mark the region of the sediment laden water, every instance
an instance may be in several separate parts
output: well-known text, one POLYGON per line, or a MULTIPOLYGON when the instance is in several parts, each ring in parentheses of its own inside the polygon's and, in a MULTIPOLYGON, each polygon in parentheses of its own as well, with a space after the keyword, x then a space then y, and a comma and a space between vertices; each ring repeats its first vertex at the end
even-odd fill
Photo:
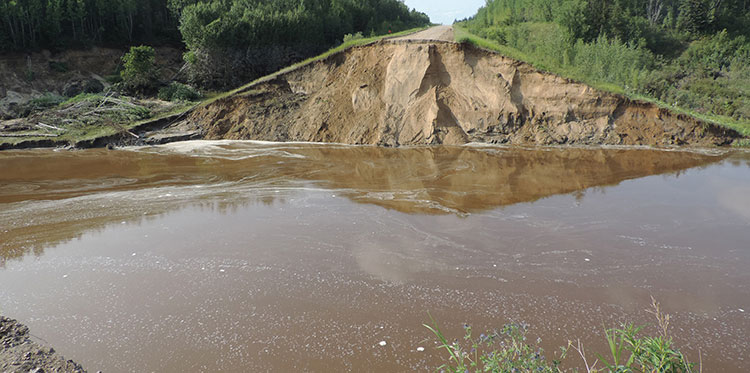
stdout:
POLYGON ((411 370, 438 366, 441 351, 433 350, 429 332, 421 326, 429 312, 456 338, 465 321, 486 331, 510 321, 527 321, 549 351, 579 336, 595 351, 602 347, 601 329, 625 321, 652 323, 644 309, 654 295, 673 316, 672 327, 679 345, 717 370, 742 371, 750 368, 744 354, 748 349, 750 282, 750 158, 747 154, 628 149, 453 147, 386 148, 218 141, 115 150, 0 152, 0 313, 22 320, 33 333, 91 370, 121 371, 244 370, 411 370))

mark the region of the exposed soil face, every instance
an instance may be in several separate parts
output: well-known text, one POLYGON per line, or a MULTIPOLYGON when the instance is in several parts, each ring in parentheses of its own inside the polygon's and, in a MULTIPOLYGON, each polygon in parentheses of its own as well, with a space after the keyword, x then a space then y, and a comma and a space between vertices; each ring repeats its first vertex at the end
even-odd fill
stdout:
POLYGON ((470 45, 434 40, 411 40, 384 41, 350 49, 317 62, 254 84, 241 92, 196 109, 184 122, 201 128, 207 139, 247 139, 281 141, 309 141, 383 145, 462 144, 471 142, 544 145, 570 144, 652 145, 657 146, 680 145, 713 146, 727 145, 740 135, 734 131, 703 122, 689 116, 674 113, 650 103, 633 101, 623 96, 599 91, 586 85, 537 70, 527 64, 470 45))
POLYGON ((15 320, 0 316, 0 371, 7 373, 25 373, 60 372, 81 373, 86 371, 80 365, 57 354, 53 348, 43 347, 29 339, 29 329, 15 320))

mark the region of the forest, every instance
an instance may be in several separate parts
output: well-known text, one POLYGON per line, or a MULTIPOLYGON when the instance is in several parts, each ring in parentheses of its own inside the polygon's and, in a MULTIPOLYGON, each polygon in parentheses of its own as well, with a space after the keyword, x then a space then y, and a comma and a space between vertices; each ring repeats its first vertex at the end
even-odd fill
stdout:
POLYGON ((191 81, 204 87, 225 88, 243 83, 252 78, 266 74, 297 60, 304 59, 340 43, 345 35, 360 32, 368 35, 393 32, 429 24, 429 19, 425 14, 409 9, 400 0, 0 0, 0 51, 24 51, 42 49, 58 50, 91 46, 125 47, 142 44, 179 46, 186 49, 191 81))
POLYGON ((750 122, 750 0, 489 0, 474 16, 458 23, 468 31, 519 52, 519 56, 538 67, 602 87, 634 96, 655 100, 690 113, 724 121, 750 122))
POLYGON ((180 14, 180 31, 188 51, 186 56, 190 64, 190 80, 204 87, 221 88, 238 85, 252 78, 265 75, 307 57, 315 55, 341 42, 344 35, 360 32, 369 35, 400 31, 429 24, 429 18, 423 13, 408 9, 400 0, 197 0, 170 0, 170 7, 176 14, 180 14))
POLYGON ((41 48, 58 49, 84 47, 93 45, 106 46, 128 46, 141 43, 158 44, 168 43, 175 44, 179 43, 178 18, 169 10, 167 0, 0 0, 0 51, 24 51, 41 48))

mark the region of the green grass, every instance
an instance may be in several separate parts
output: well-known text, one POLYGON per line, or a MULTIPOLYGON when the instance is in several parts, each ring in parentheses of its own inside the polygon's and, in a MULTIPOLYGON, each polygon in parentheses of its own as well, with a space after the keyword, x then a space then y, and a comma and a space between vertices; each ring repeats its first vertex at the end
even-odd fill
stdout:
POLYGON ((60 104, 60 106, 68 105, 77 103, 88 100, 97 100, 103 98, 103 94, 89 93, 81 93, 77 95, 68 99, 60 104))
POLYGON ((750 122, 742 122, 726 116, 711 114, 699 113, 693 110, 674 106, 657 99, 629 92, 624 88, 616 84, 594 80, 572 69, 556 66, 550 66, 516 49, 473 34, 458 24, 453 24, 455 40, 460 43, 469 43, 477 47, 496 52, 504 56, 525 62, 539 70, 555 74, 562 77, 583 83, 602 91, 623 95, 633 100, 648 102, 677 113, 688 115, 703 121, 734 130, 746 137, 750 137, 750 122))
POLYGON ((422 324, 437 337, 437 349, 446 351, 445 363, 436 370, 459 373, 470 372, 533 372, 556 373, 563 372, 560 363, 570 355, 577 355, 586 372, 632 373, 641 372, 654 372, 687 373, 700 372, 702 367, 688 361, 687 357, 676 348, 669 333, 670 316, 662 312, 658 303, 652 298, 651 308, 647 311, 657 318, 657 336, 640 335, 643 327, 637 327, 632 324, 625 324, 618 328, 605 329, 604 333, 608 353, 606 357, 597 353, 595 357, 587 355, 585 347, 580 341, 568 341, 567 346, 560 347, 560 354, 550 360, 539 345, 542 339, 531 341, 527 339, 528 324, 506 324, 502 329, 477 336, 473 336, 471 326, 464 325, 465 332, 462 340, 455 339, 451 342, 440 329, 436 321, 430 316, 431 324, 422 324))

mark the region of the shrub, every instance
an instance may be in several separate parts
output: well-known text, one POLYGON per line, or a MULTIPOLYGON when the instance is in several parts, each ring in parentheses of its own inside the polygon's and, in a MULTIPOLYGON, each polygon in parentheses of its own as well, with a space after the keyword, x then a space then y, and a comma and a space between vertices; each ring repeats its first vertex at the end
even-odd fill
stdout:
MULTIPOLYGON (((597 355, 597 360, 593 364, 588 359, 584 348, 579 339, 576 343, 569 341, 566 347, 561 347, 561 353, 558 358, 550 361, 545 357, 543 349, 538 346, 542 340, 537 338, 536 343, 527 340, 527 324, 509 324, 487 335, 482 334, 478 337, 472 336, 472 328, 468 325, 464 325, 465 334, 462 341, 456 340, 449 342, 432 318, 432 325, 422 324, 438 338, 437 349, 446 349, 448 361, 437 370, 461 373, 472 371, 483 372, 536 372, 557 373, 561 372, 560 363, 571 350, 580 356, 587 372, 597 373, 602 372, 619 373, 642 372, 696 373, 695 364, 688 362, 687 358, 674 346, 672 338, 669 333, 670 316, 662 312, 659 304, 652 297, 652 307, 648 312, 656 317, 659 336, 638 336, 642 328, 627 323, 620 328, 605 329, 605 337, 610 356, 597 355), (604 363, 605 368, 595 368, 598 362, 604 363)), ((743 142, 736 145, 743 146, 743 142)))
POLYGON ((51 92, 47 92, 42 95, 31 100, 28 102, 29 107, 32 111, 41 110, 56 106, 60 104, 66 100, 66 98, 51 92))
POLYGON ((363 39, 364 37, 362 33, 360 32, 358 32, 354 34, 348 33, 350 34, 345 34, 343 38, 343 43, 347 43, 356 40, 363 39))
POLYGON ((129 52, 124 55, 122 59, 124 68, 121 72, 122 79, 125 89, 133 93, 141 94, 153 91, 156 86, 157 80, 155 62, 155 53, 152 47, 148 46, 140 46, 136 47, 131 47, 129 52))
POLYGON ((169 85, 160 89, 158 93, 158 98, 162 100, 169 101, 194 101, 200 99, 202 96, 198 91, 188 85, 183 84, 178 82, 174 82, 169 85))
POLYGON ((617 83, 634 86, 637 78, 641 72, 651 70, 656 62, 652 52, 638 46, 629 45, 621 42, 617 39, 609 40, 605 36, 600 36, 591 43, 585 43, 579 39, 574 46, 574 59, 571 65, 580 72, 598 81, 612 83, 617 83))
MULTIPOLYGON (((532 372, 555 373, 560 372, 559 366, 560 360, 549 361, 545 358, 543 348, 533 345, 526 339, 528 324, 508 324, 501 329, 486 335, 482 334, 478 337, 473 336, 471 326, 464 324, 465 334, 462 342, 456 340, 450 343, 440 330, 434 319, 432 326, 424 324, 438 339, 438 348, 447 350, 448 356, 448 361, 436 370, 460 373, 472 371, 495 372, 532 372)), ((567 350, 563 349, 560 359, 564 358, 567 350)), ((538 338, 536 344, 541 342, 538 338)))
POLYGON ((67 63, 59 61, 50 61, 48 64, 51 71, 59 73, 64 73, 68 71, 69 69, 67 63))
POLYGON ((111 74, 113 75, 108 75, 104 77, 105 81, 106 81, 110 84, 115 84, 120 83, 122 82, 122 78, 120 74, 111 74))

